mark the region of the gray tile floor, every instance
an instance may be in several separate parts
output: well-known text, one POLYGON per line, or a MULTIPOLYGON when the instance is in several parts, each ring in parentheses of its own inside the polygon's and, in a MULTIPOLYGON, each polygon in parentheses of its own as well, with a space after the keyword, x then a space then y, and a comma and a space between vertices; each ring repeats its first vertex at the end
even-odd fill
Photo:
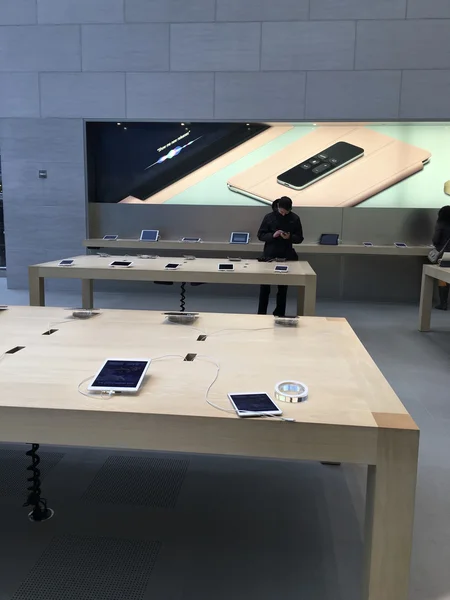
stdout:
MULTIPOLYGON (((42 487, 57 515, 43 525, 28 522, 17 482, 25 483, 24 445, 0 446, 0 592, 0 600, 154 600, 226 600, 270 599, 359 600, 365 468, 351 466, 325 467, 318 464, 202 456, 189 456, 71 448, 45 448, 47 465, 42 487)), ((450 314, 434 313, 432 333, 422 334, 417 331, 417 306, 326 302, 318 304, 318 315, 346 317, 422 430, 410 600, 450 600, 450 314)), ((178 308, 178 290, 149 288, 149 293, 96 293, 96 305, 103 307, 170 309, 178 308)), ((207 286, 188 290, 188 309, 222 312, 254 312, 257 299, 240 296, 212 297, 207 286)), ((27 292, 6 290, 5 281, 0 279, 0 304, 28 304, 27 292)), ((48 305, 79 306, 79 293, 48 292, 48 305)))

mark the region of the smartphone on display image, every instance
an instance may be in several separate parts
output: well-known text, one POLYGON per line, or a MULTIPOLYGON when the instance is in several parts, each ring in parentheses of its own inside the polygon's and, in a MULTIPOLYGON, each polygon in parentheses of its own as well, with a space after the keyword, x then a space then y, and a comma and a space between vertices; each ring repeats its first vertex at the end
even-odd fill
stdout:
POLYGON ((402 242, 395 242, 395 246, 399 248, 406 248, 407 246, 407 244, 402 242))
POLYGON ((180 263, 167 263, 164 268, 167 270, 175 270, 179 268, 180 267, 180 263))
POLYGON ((280 415, 283 413, 266 392, 260 392, 258 393, 232 393, 228 394, 231 403, 236 412, 239 417, 254 417, 268 415, 280 415))
POLYGON ((274 271, 280 273, 284 273, 288 272, 289 268, 287 265, 276 265, 274 269, 274 271))
POLYGON ((72 266, 74 262, 74 260, 72 259, 64 259, 59 262, 59 266, 72 266))
POLYGON ((316 154, 281 174, 277 178, 277 182, 295 190, 301 190, 318 181, 358 159, 364 155, 364 149, 344 141, 340 141, 316 154))
POLYGON ((363 245, 366 247, 372 247, 373 245, 373 243, 371 242, 363 242, 363 245))

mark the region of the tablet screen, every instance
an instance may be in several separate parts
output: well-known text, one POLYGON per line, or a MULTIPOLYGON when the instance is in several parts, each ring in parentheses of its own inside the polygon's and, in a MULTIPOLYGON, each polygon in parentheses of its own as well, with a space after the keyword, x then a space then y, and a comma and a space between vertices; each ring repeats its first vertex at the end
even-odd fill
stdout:
POLYGON ((59 265, 62 266, 68 266, 72 265, 74 261, 70 259, 67 259, 60 261, 59 265))
POLYGON ((143 230, 141 233, 141 238, 139 238, 143 241, 156 241, 158 240, 159 232, 158 230, 143 230))
POLYGON ((165 267, 165 269, 176 269, 181 265, 178 263, 168 263, 165 267))
POLYGON ((249 237, 249 233, 233 232, 231 238, 231 243, 240 243, 244 244, 248 243, 249 237))
POLYGON ((275 271, 280 272, 287 272, 289 267, 286 265, 278 265, 276 266, 275 267, 275 271))
POLYGON ((277 407, 266 393, 253 393, 251 394, 230 394, 229 396, 238 411, 243 412, 262 412, 279 411, 277 407))
POLYGON ((103 238, 103 240, 116 240, 118 239, 118 235, 105 235, 103 238))
POLYGON ((114 360, 108 360, 103 367, 91 385, 91 387, 104 389, 115 388, 124 388, 131 389, 136 388, 148 365, 148 361, 114 360))
POLYGON ((222 271, 232 271, 234 270, 234 266, 233 264, 229 264, 225 263, 223 264, 219 264, 218 268, 222 271))
POLYGON ((131 265, 131 261, 113 261, 110 266, 127 267, 131 265))

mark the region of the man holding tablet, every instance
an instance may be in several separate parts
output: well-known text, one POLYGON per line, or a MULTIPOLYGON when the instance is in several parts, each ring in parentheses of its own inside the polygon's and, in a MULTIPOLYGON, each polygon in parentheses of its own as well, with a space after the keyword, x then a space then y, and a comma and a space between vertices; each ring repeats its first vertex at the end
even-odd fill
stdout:
MULTIPOLYGON (((302 225, 299 217, 292 212, 292 200, 288 197, 284 196, 273 202, 272 207, 272 212, 266 215, 263 220, 258 232, 258 240, 265 242, 262 261, 273 261, 277 259, 282 259, 290 261, 298 261, 298 256, 292 244, 300 244, 304 240, 302 225)), ((286 308, 287 285, 278 285, 274 316, 284 316, 286 308)), ((259 299, 258 314, 267 314, 270 291, 270 285, 261 285, 259 299)))

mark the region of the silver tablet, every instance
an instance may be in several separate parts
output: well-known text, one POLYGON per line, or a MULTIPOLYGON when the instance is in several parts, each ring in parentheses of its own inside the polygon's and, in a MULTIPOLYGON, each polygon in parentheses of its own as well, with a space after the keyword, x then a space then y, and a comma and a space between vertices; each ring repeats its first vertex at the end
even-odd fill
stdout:
POLYGON ((150 359, 130 359, 110 358, 105 361, 88 387, 88 391, 109 391, 133 393, 138 392, 151 361, 150 359))

